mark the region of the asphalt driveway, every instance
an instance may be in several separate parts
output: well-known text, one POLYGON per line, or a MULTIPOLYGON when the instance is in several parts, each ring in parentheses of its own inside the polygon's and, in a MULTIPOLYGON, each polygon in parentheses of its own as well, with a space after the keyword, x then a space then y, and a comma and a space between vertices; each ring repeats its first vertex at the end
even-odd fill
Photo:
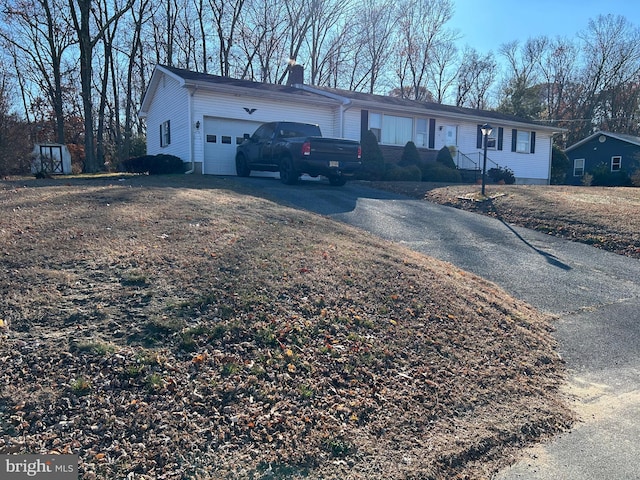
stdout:
POLYGON ((504 223, 496 219, 368 188, 365 184, 353 183, 341 188, 331 187, 328 183, 311 181, 294 186, 284 186, 277 179, 252 178, 228 179, 248 187, 258 195, 334 218, 433 257, 446 261, 494 282, 513 295, 544 311, 558 316, 556 337, 570 373, 568 393, 575 397, 575 408, 582 420, 571 431, 546 444, 527 451, 518 463, 495 476, 500 480, 523 479, 561 479, 566 480, 611 479, 620 480, 640 478, 638 459, 640 428, 640 261, 620 256, 504 223))

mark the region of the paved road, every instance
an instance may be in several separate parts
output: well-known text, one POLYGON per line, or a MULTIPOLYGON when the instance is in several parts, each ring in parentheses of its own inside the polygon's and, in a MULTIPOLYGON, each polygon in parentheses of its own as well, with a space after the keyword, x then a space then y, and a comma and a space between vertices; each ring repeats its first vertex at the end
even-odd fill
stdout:
POLYGON ((368 188, 364 184, 354 183, 341 188, 330 187, 326 182, 304 182, 296 186, 284 186, 276 179, 252 178, 237 180, 260 195, 342 221, 436 258, 447 261, 496 283, 515 297, 522 299, 541 310, 558 316, 556 337, 570 373, 569 392, 576 396, 575 409, 583 419, 573 429, 550 442, 527 451, 521 460, 496 476, 496 480, 539 480, 546 479, 581 480, 640 480, 640 293, 640 261, 608 253, 597 249, 506 224, 498 220, 368 188))

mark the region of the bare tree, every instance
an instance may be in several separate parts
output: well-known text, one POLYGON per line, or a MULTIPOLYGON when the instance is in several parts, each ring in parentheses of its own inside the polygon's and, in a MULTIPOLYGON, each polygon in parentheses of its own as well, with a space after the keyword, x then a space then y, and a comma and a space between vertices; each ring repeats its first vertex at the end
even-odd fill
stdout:
POLYGON ((610 125, 614 128, 624 128, 628 120, 632 120, 638 111, 637 95, 632 85, 638 83, 640 72, 640 29, 632 25, 624 16, 602 15, 590 21, 585 32, 579 35, 581 43, 581 50, 584 54, 583 67, 579 74, 582 86, 579 92, 579 98, 574 99, 578 107, 575 113, 579 118, 590 118, 591 122, 580 123, 580 128, 575 130, 574 135, 579 138, 588 135, 595 128, 605 128, 610 125))
POLYGON ((232 51, 237 35, 245 0, 209 0, 209 4, 212 10, 214 23, 219 45, 219 73, 223 76, 230 76, 232 67, 232 51))
POLYGON ((357 48, 351 58, 353 62, 351 70, 349 88, 356 91, 366 91, 371 94, 375 92, 380 78, 385 72, 385 68, 392 54, 392 42, 394 31, 395 10, 393 0, 365 0, 360 6, 361 11, 360 18, 360 32, 355 40, 357 48))
POLYGON ((20 64, 20 71, 30 77, 31 82, 38 86, 41 95, 45 95, 51 106, 55 121, 55 132, 56 142, 65 143, 63 88, 66 73, 63 59, 66 51, 75 41, 64 14, 66 10, 55 0, 31 0, 18 3, 8 2, 2 12, 4 22, 0 32, 0 38, 13 46, 12 50, 16 55, 16 62, 20 64))
POLYGON ((462 52, 463 60, 458 72, 457 81, 457 90, 456 105, 469 107, 479 109, 484 109, 487 105, 487 95, 490 88, 494 82, 497 65, 491 52, 483 57, 481 57, 476 50, 468 47, 462 52))
POLYGON ((453 39, 446 29, 446 24, 453 16, 453 5, 451 0, 405 0, 399 4, 397 21, 398 25, 398 39, 396 43, 396 58, 398 62, 397 74, 400 86, 399 90, 413 99, 424 100, 425 92, 429 91, 431 76, 430 66, 433 62, 434 50, 438 42, 447 43, 453 43, 453 39))
POLYGON ((97 42, 101 40, 107 28, 127 11, 131 6, 134 0, 129 0, 123 5, 115 5, 115 11, 109 15, 104 24, 96 32, 92 32, 91 9, 96 5, 90 0, 69 0, 69 7, 72 21, 78 40, 79 48, 80 72, 85 132, 85 163, 84 168, 85 172, 91 173, 99 171, 102 167, 98 162, 95 149, 93 102, 92 93, 93 69, 93 53, 97 42))

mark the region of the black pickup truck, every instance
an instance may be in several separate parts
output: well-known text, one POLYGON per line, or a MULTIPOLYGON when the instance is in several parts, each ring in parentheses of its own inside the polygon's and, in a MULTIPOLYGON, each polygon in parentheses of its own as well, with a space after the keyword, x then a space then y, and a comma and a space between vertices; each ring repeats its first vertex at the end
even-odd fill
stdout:
POLYGON ((248 137, 237 147, 236 160, 236 168, 238 176, 249 176, 252 171, 278 171, 282 182, 290 185, 296 183, 303 173, 315 177, 321 175, 327 177, 332 185, 341 186, 345 184, 348 177, 352 176, 361 168, 361 150, 359 142, 351 140, 322 137, 319 125, 293 122, 272 122, 261 125, 252 136, 248 137))

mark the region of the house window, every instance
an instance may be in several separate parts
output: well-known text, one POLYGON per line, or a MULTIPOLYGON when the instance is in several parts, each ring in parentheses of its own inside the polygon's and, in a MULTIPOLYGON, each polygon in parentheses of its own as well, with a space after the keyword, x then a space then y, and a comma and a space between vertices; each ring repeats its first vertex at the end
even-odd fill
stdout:
POLYGON ((512 140, 511 151, 519 153, 535 153, 536 136, 536 132, 521 131, 514 129, 512 131, 512 140))
POLYGON ((530 149, 529 144, 530 146, 530 135, 528 131, 517 131, 516 148, 516 152, 521 153, 529 153, 530 149))
POLYGON ((611 170, 612 172, 616 172, 621 170, 621 163, 622 157, 620 156, 615 156, 611 158, 611 170))
POLYGON ((574 167, 573 171, 574 171, 573 175, 577 177, 582 177, 584 174, 585 163, 585 159, 581 158, 583 159, 574 159, 574 167))
POLYGON ((388 115, 383 115, 382 136, 382 143, 392 145, 404 145, 408 142, 413 140, 413 119, 408 117, 403 117, 388 115))
POLYGON ((415 143, 417 147, 428 147, 428 124, 427 119, 422 118, 418 118, 416 122, 416 139, 415 143))
POLYGON ((369 128, 376 137, 379 143, 381 141, 382 125, 382 115, 378 113, 369 113, 369 128))
POLYGON ((160 146, 163 147, 167 146, 171 143, 170 132, 170 121, 168 120, 164 122, 163 122, 160 127, 160 146))

